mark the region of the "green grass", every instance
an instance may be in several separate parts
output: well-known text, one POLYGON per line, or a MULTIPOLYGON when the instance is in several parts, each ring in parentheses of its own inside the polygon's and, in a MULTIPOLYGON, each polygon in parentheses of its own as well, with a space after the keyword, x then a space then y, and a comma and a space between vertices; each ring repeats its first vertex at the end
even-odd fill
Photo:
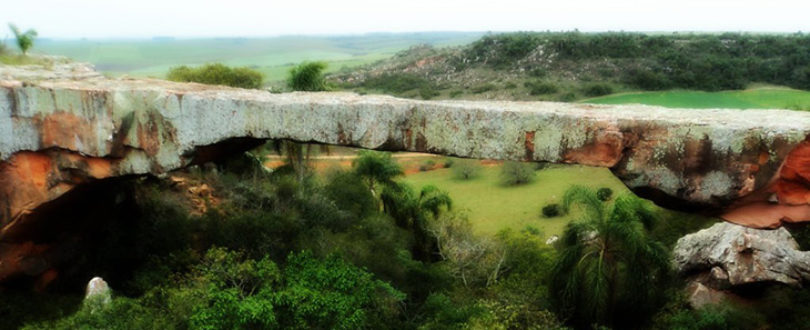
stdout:
POLYGON ((767 87, 736 91, 706 92, 696 91, 686 91, 680 90, 656 92, 644 92, 617 94, 584 100, 581 102, 601 104, 643 104, 677 108, 697 108, 701 109, 710 108, 761 109, 777 109, 810 110, 810 92, 785 88, 767 87))
MULTIPOLYGON (((408 175, 401 180, 419 189, 427 185, 433 185, 448 192, 452 198, 456 209, 464 211, 469 218, 476 233, 480 235, 493 235, 504 229, 520 230, 530 225, 541 230, 545 237, 561 234, 568 223, 579 218, 576 213, 550 218, 541 217, 541 208, 549 203, 559 203, 566 190, 573 185, 579 185, 595 188, 607 187, 613 190, 613 197, 632 192, 606 168, 601 168, 578 165, 553 165, 543 170, 537 171, 535 180, 529 184, 518 186, 503 186, 499 181, 500 165, 483 167, 479 176, 471 180, 454 179, 450 169, 440 169, 408 175)), ((660 220, 653 230, 652 236, 671 248, 680 237, 707 227, 715 223, 718 219, 659 208, 650 202, 650 206, 659 211, 660 220)))
POLYGON ((460 180, 453 177, 450 169, 441 169, 409 175, 402 180, 419 189, 424 186, 432 184, 448 192, 453 199, 455 208, 465 210, 476 232, 483 235, 492 235, 505 228, 520 230, 530 225, 542 230, 546 237, 561 234, 566 224, 572 220, 571 215, 543 219, 540 214, 542 208, 545 204, 560 202, 565 191, 572 185, 583 185, 596 188, 607 187, 614 189, 614 196, 630 191, 608 169, 574 165, 554 166, 537 172, 534 182, 525 185, 515 186, 503 186, 499 180, 500 166, 489 166, 482 168, 479 176, 471 180, 460 180))

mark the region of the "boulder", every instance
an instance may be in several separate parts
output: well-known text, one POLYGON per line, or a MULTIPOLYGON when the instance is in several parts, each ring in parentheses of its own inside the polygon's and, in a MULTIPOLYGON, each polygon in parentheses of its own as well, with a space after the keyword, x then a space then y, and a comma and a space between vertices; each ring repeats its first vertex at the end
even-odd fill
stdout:
POLYGON ((111 290, 106 282, 100 277, 93 277, 88 283, 84 300, 85 305, 94 310, 100 309, 110 304, 112 300, 111 290))
POLYGON ((726 282, 732 286, 747 284, 773 282, 796 286, 800 285, 802 281, 810 279, 810 252, 798 250, 798 245, 789 232, 784 228, 770 230, 750 228, 727 222, 720 222, 708 228, 685 236, 679 239, 674 250, 674 267, 683 274, 695 274, 708 273, 700 282, 721 290, 726 282))

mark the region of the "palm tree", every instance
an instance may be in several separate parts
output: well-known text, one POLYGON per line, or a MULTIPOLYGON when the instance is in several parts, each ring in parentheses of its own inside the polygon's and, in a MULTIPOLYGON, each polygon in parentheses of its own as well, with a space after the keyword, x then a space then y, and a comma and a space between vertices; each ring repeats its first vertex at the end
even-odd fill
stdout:
POLYGON ((354 160, 353 165, 355 173, 364 179, 375 198, 379 198, 378 191, 382 186, 384 187, 388 186, 392 187, 397 185, 393 179, 398 176, 404 173, 400 165, 392 158, 390 153, 386 153, 367 150, 363 150, 358 153, 358 157, 354 160))
POLYGON ((559 257, 551 272, 551 295, 560 317, 579 327, 589 327, 595 324, 613 326, 644 322, 660 298, 659 285, 663 284, 669 272, 668 250, 662 244, 651 239, 647 234, 655 220, 655 215, 637 197, 626 195, 617 198, 612 206, 601 201, 594 190, 577 186, 569 189, 564 196, 563 209, 567 212, 577 205, 583 218, 569 224, 558 244, 559 257))
MULTIPOLYGON (((326 85, 323 72, 327 65, 323 62, 303 62, 289 70, 287 81, 288 87, 295 91, 326 91, 326 85)), ((277 149, 284 149, 288 162, 296 172, 299 181, 303 180, 309 168, 310 159, 314 146, 311 144, 299 143, 292 141, 284 141, 282 147, 277 149)), ((320 145, 320 150, 329 154, 329 147, 325 145, 320 145)))
POLYGON ((37 37, 38 33, 34 30, 30 29, 22 33, 17 26, 13 24, 9 24, 9 27, 15 36, 17 44, 21 51, 22 51, 23 55, 27 54, 28 49, 33 46, 34 39, 37 37))
POLYGON ((383 205, 383 211, 393 218, 398 227, 412 231, 414 235, 414 246, 412 250, 415 259, 425 261, 438 261, 436 238, 429 232, 428 222, 436 219, 446 210, 452 210, 452 200, 448 194, 431 185, 423 187, 418 196, 413 191, 408 185, 395 184, 386 185, 380 197, 383 205))

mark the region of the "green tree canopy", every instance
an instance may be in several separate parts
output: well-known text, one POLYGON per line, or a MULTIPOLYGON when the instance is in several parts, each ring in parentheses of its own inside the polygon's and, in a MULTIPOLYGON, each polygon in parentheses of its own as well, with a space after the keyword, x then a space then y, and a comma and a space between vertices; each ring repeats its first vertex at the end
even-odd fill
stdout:
POLYGON ((583 218, 569 224, 559 242, 559 257, 552 270, 550 291, 554 306, 563 319, 567 319, 577 327, 588 327, 594 324, 625 327, 631 324, 645 322, 641 316, 651 314, 661 294, 660 289, 669 271, 669 261, 668 250, 660 243, 650 238, 647 234, 655 219, 653 213, 645 207, 642 201, 634 196, 626 195, 618 197, 611 206, 601 201, 594 190, 576 185, 567 191, 563 200, 563 209, 570 210, 577 205, 583 218))
POLYGON ((17 26, 13 24, 9 24, 9 27, 14 35, 18 46, 24 55, 28 53, 26 52, 33 46, 34 40, 38 35, 37 31, 30 29, 24 32, 22 32, 17 26))
POLYGON ((324 91, 327 89, 324 77, 324 71, 327 66, 327 64, 323 62, 304 62, 290 69, 287 83, 290 88, 296 91, 324 91))

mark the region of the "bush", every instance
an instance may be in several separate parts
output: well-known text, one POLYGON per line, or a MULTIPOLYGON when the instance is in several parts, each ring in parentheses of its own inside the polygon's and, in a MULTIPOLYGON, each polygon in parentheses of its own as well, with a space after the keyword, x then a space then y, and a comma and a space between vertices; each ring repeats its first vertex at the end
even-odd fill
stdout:
POLYGON ((569 93, 565 93, 559 96, 558 100, 562 102, 572 102, 576 100, 577 99, 577 95, 576 94, 572 92, 567 92, 569 93))
POLYGON ((426 160, 419 166, 419 170, 423 172, 428 171, 433 169, 436 164, 435 161, 431 160, 426 160))
POLYGON ((524 86, 528 88, 530 95, 539 95, 552 94, 558 92, 559 89, 557 85, 549 82, 535 81, 529 81, 524 83, 524 86))
POLYGON ((254 89, 262 87, 263 75, 259 72, 246 67, 232 68, 219 63, 214 63, 195 68, 186 66, 172 67, 167 75, 168 80, 180 82, 194 82, 215 85, 223 85, 240 88, 250 88, 254 89))
POLYGON ((374 77, 367 78, 362 84, 362 87, 369 89, 375 89, 380 90, 386 93, 392 93, 399 94, 413 90, 435 89, 434 84, 419 75, 407 73, 397 73, 391 74, 387 73, 374 77))
POLYGON ((586 95, 590 97, 595 97, 602 96, 614 93, 614 89, 611 85, 602 83, 593 83, 583 87, 582 91, 586 95))
POLYGON ((424 86, 419 89, 419 94, 422 99, 427 100, 440 95, 440 92, 436 91, 433 86, 424 86))
POLYGON ((528 163, 512 161, 506 161, 501 168, 501 180, 504 185, 516 185, 529 183, 534 179, 535 173, 532 163, 528 163))
POLYGON ((554 204, 549 204, 543 207, 542 210, 542 216, 546 218, 550 218, 560 216, 562 213, 560 205, 556 203, 552 203, 554 204))
POLYGON ((529 74, 530 76, 538 78, 543 78, 547 76, 548 74, 547 70, 543 68, 535 68, 531 70, 530 69, 529 74))
POLYGON ((496 85, 489 83, 486 84, 478 85, 471 88, 471 92, 475 94, 478 94, 482 93, 496 89, 496 85))
POLYGON ((327 66, 327 64, 323 62, 302 62, 302 63, 290 69, 287 84, 293 91, 323 91, 327 90, 323 72, 327 66))
POLYGON ((612 189, 605 187, 604 187, 597 190, 597 197, 602 201, 606 201, 610 200, 613 194, 613 193, 612 189))
POLYGON ((465 180, 471 179, 479 175, 480 169, 480 164, 478 160, 468 159, 462 159, 458 161, 458 164, 454 164, 453 169, 452 167, 453 176, 458 179, 465 180))

